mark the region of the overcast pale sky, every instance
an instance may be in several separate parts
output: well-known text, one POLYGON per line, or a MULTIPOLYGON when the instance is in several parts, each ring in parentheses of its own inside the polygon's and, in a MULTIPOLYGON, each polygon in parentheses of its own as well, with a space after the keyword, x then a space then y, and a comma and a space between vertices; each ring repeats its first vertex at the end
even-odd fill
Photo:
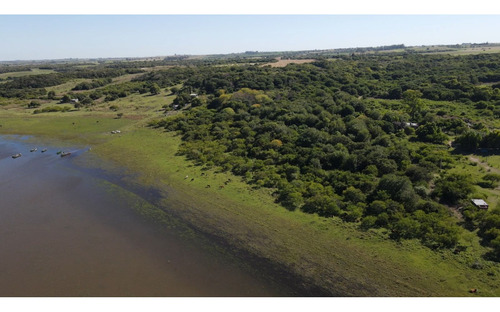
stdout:
POLYGON ((420 45, 492 42, 500 43, 500 15, 231 15, 220 15, 0 15, 0 60, 29 60, 70 58, 125 57, 162 56, 177 54, 209 54, 251 51, 284 51, 376 46, 397 44, 420 45))

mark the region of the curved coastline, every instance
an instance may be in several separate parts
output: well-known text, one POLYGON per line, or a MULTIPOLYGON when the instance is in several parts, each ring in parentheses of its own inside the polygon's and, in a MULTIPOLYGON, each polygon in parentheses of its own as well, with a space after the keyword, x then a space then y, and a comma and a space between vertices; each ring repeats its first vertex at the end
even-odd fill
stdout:
MULTIPOLYGON (((88 148, 72 147, 72 157, 63 159, 55 152, 60 148, 47 145, 47 153, 29 153, 21 159, 10 159, 10 153, 31 148, 32 143, 43 143, 36 137, 26 137, 21 140, 19 136, 11 136, 7 139, 0 135, 0 169, 10 177, 0 181, 4 192, 12 192, 26 182, 26 188, 3 198, 0 202, 13 204, 10 208, 2 207, 3 222, 9 222, 2 230, 6 234, 0 247, 5 252, 14 253, 1 260, 3 269, 10 268, 12 272, 0 279, 0 294, 11 296, 79 296, 86 293, 91 296, 169 296, 169 291, 153 289, 149 286, 117 290, 120 279, 127 280, 128 274, 114 282, 113 277, 118 277, 114 269, 108 272, 108 261, 93 260, 75 267, 73 263, 82 261, 67 255, 51 260, 64 248, 72 247, 74 253, 85 253, 86 259, 96 252, 93 245, 81 251, 75 251, 82 245, 88 244, 87 240, 94 241, 98 246, 111 242, 113 237, 122 233, 122 237, 115 242, 120 246, 105 256, 118 255, 125 249, 131 252, 138 249, 148 250, 164 241, 157 255, 151 256, 136 255, 138 264, 153 263, 160 276, 179 276, 177 271, 182 271, 200 261, 197 273, 185 278, 177 277, 179 284, 192 285, 197 278, 204 285, 212 280, 215 285, 196 287, 192 290, 170 290, 173 296, 190 296, 197 294, 204 296, 240 296, 245 294, 263 296, 288 296, 303 293, 292 291, 297 287, 290 287, 253 269, 239 258, 220 251, 221 246, 214 243, 200 233, 196 233, 186 224, 167 213, 162 213, 154 203, 164 195, 151 187, 125 182, 136 179, 110 163, 104 169, 85 165, 95 164, 99 159, 87 156, 88 148), (62 283, 56 274, 53 285, 44 290, 36 287, 47 277, 44 269, 31 269, 29 276, 17 270, 19 266, 33 265, 33 257, 56 272, 69 274, 62 283), (95 271, 110 276, 105 282, 82 276, 89 266, 95 271), (76 278, 83 285, 90 283, 105 284, 109 289, 98 286, 96 290, 74 286, 76 278), (187 265, 177 264, 171 273, 164 273, 173 265, 169 263, 190 255, 187 265), (100 207, 91 205, 102 198, 110 205, 110 197, 115 198, 118 204, 100 207), (220 287, 223 280, 229 284, 239 281, 243 283, 227 293, 227 286, 220 287), (41 200, 44 194, 57 199, 59 194, 46 194, 60 191, 66 193, 62 199, 50 200, 41 200), (215 277, 209 269, 228 274, 234 273, 234 277, 215 277), (89 237, 83 232, 78 232, 78 228, 90 226, 94 228, 89 237), (16 271, 20 280, 30 281, 24 287, 13 280, 16 271), (144 242, 144 248, 137 245, 146 238, 151 238, 154 243, 144 242), (24 229, 23 235, 13 235, 18 226, 24 229), (18 258, 19 253, 30 255, 26 261, 18 258), (99 190, 99 194, 85 194, 85 190, 99 190), (70 236, 77 239, 74 244, 63 236, 70 236), (36 205, 25 206, 37 198, 36 205), (175 257, 168 249, 178 250, 175 257), (13 287, 6 288, 6 283, 14 283, 13 287), (127 228, 131 233, 123 233, 123 227, 127 228), (245 288, 245 281, 250 282, 249 289, 245 288), (60 272, 54 266, 63 266, 60 272), (42 245, 52 246, 40 249, 42 245), (88 203, 83 199, 88 196, 88 203), (160 214, 162 218, 154 218, 160 214)), ((147 279, 154 269, 144 267, 137 270, 147 279)), ((117 265, 124 268, 130 265, 117 258, 117 265)), ((171 289, 167 278, 165 288, 171 289)), ((128 255, 125 259, 131 259, 132 255, 128 255)), ((107 249, 115 249, 113 245, 107 249)))
MULTIPOLYGON (((250 266, 280 281, 296 286, 292 294, 301 296, 468 296, 467 290, 480 284, 484 295, 498 296, 496 281, 473 276, 474 270, 463 271, 465 267, 454 260, 452 255, 435 253, 411 242, 396 243, 388 241, 376 233, 359 231, 353 226, 334 219, 325 219, 317 216, 288 211, 273 203, 273 199, 267 190, 255 190, 233 176, 195 166, 176 153, 180 139, 173 134, 145 128, 131 122, 122 126, 122 134, 111 136, 106 131, 72 132, 62 132, 56 127, 47 130, 46 125, 51 119, 42 119, 36 127, 27 127, 30 121, 24 121, 14 118, 12 123, 4 123, 3 133, 31 134, 91 146, 94 159, 85 165, 91 168, 109 169, 104 160, 126 170, 124 183, 132 187, 159 190, 151 194, 156 206, 161 207, 161 212, 143 211, 139 213, 161 221, 166 211, 194 231, 203 235, 231 254, 247 260, 250 266), (206 188, 207 183, 215 187, 230 178, 235 182, 221 191, 218 187, 206 188), (165 191, 169 196, 160 196, 165 191)), ((115 121, 111 120, 107 130, 116 128, 115 121)), ((93 118, 81 117, 81 122, 93 118)))

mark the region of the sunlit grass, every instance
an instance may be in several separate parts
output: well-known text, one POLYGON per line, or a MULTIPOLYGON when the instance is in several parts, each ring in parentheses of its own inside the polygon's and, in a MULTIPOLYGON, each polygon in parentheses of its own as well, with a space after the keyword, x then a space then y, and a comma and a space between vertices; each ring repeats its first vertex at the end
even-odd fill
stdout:
POLYGON ((38 75, 54 73, 56 72, 54 70, 34 68, 30 71, 11 72, 5 73, 0 73, 0 79, 5 79, 10 77, 12 78, 25 76, 32 75, 38 75))
MULTIPOLYGON (((462 243, 469 248, 457 256, 450 250, 434 252, 414 240, 398 242, 389 240, 386 230, 359 231, 355 223, 345 223, 336 218, 325 218, 296 211, 289 211, 274 202, 273 189, 254 189, 232 174, 194 165, 182 156, 177 155, 180 139, 172 133, 147 128, 147 120, 164 117, 163 105, 172 103, 174 96, 164 89, 160 95, 135 94, 110 102, 98 101, 95 106, 63 113, 47 113, 34 115, 33 111, 9 102, 12 109, 0 111, 0 134, 28 134, 86 144, 92 147, 91 153, 125 168, 137 178, 128 182, 160 188, 168 195, 162 200, 163 207, 139 206, 138 211, 144 215, 165 223, 165 211, 175 214, 193 227, 227 241, 231 245, 277 263, 319 285, 347 295, 372 296, 467 296, 469 288, 478 288, 482 296, 500 296, 499 266, 490 262, 481 270, 472 269, 471 264, 476 262, 487 263, 480 257, 487 249, 480 246, 478 236, 465 234, 462 243), (110 105, 116 105, 116 111, 110 109, 110 105), (118 129, 120 134, 109 133, 118 129)), ((470 174, 477 180, 483 173, 479 165, 474 166, 464 157, 454 170, 470 174)), ((53 88, 58 94, 66 92, 81 80, 75 80, 53 88)), ((487 158, 493 168, 500 165, 500 156, 487 158)), ((393 105, 401 105, 396 101, 387 101, 387 110, 393 105)), ((492 201, 490 191, 479 189, 492 201)), ((97 161, 86 165, 100 167, 102 163, 97 161)), ((53 100, 42 105, 54 105, 53 100)))

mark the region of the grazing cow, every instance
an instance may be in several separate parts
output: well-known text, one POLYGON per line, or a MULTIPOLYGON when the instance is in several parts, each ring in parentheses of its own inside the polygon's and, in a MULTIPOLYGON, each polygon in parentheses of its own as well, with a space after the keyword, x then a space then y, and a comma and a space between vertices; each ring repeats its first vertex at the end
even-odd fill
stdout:
POLYGON ((188 179, 188 175, 186 175, 184 179, 188 179))
POLYGON ((204 176, 205 174, 206 173, 201 173, 201 176, 204 176))
POLYGON ((468 291, 471 293, 477 293, 477 289, 473 288, 468 291))
POLYGON ((194 181, 194 177, 193 179, 192 177, 191 182, 194 181))
POLYGON ((219 188, 219 189, 223 189, 224 187, 224 185, 220 185, 219 188))
POLYGON ((209 185, 207 185, 206 188, 211 188, 211 186, 209 185))

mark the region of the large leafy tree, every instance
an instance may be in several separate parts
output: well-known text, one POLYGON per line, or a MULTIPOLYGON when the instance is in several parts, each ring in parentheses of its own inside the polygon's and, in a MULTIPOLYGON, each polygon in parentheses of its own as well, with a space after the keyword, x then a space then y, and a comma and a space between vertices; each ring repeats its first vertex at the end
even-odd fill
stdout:
POLYGON ((441 200, 441 202, 448 204, 455 205, 460 201, 468 198, 469 194, 473 192, 473 184, 469 175, 452 173, 445 176, 437 180, 433 194, 441 200))
POLYGON ((412 121, 416 121, 419 119, 424 108, 424 106, 423 102, 421 98, 422 97, 422 93, 420 91, 416 90, 407 90, 402 94, 403 98, 403 103, 408 106, 407 107, 408 114, 412 117, 412 121))

